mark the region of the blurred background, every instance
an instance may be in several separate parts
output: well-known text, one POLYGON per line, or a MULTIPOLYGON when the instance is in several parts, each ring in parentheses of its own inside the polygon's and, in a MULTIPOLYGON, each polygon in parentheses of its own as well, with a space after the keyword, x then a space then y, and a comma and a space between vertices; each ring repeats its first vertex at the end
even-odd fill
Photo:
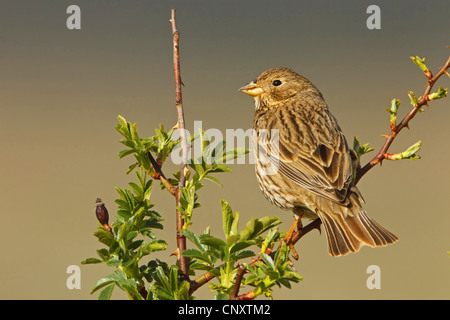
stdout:
MULTIPOLYGON (((389 129, 389 116, 385 111, 394 97, 402 100, 398 116, 402 116, 411 108, 407 94, 412 89, 419 97, 424 91, 426 79, 421 70, 410 61, 409 56, 425 57, 431 71, 436 71, 449 56, 449 38, 448 1, 394 1, 192 1, 96 1, 0 0, 0 7, 0 195, 1 231, 0 299, 96 299, 98 295, 89 293, 98 279, 114 271, 103 265, 81 266, 81 260, 95 256, 101 245, 93 235, 97 227, 94 209, 96 197, 103 198, 113 222, 115 214, 115 186, 124 187, 136 177, 125 175, 132 158, 118 159, 120 135, 114 129, 119 114, 131 122, 137 122, 141 137, 153 135, 160 122, 170 129, 176 122, 174 95, 170 9, 177 8, 177 25, 181 34, 180 47, 186 127, 192 131, 194 121, 203 120, 203 129, 248 129, 252 125, 254 101, 237 90, 270 67, 286 66, 310 79, 320 90, 351 144, 355 136, 379 150, 389 129), (381 30, 368 30, 366 8, 372 3, 381 7, 381 30), (66 9, 71 3, 81 7, 81 30, 68 30, 66 9), (80 265, 81 269, 81 289, 68 290, 66 268, 71 265, 80 265)), ((374 249, 365 247, 358 253, 335 259, 327 254, 325 234, 313 231, 295 245, 301 257, 294 267, 305 279, 292 288, 273 291, 275 299, 449 299, 450 239, 448 149, 450 105, 449 98, 430 103, 430 109, 416 116, 410 124, 411 130, 401 132, 389 152, 400 152, 422 139, 421 160, 388 162, 371 170, 359 184, 369 214, 401 239, 395 245, 374 249), (366 268, 375 264, 381 269, 381 290, 368 290, 366 268)), ((199 202, 203 205, 194 214, 192 230, 200 233, 210 224, 213 235, 222 236, 220 199, 227 199, 234 211, 240 211, 241 229, 251 217, 280 216, 284 222, 280 227, 287 231, 292 221, 291 214, 269 205, 258 188, 252 164, 235 164, 232 173, 219 176, 224 185, 223 189, 211 183, 200 191, 199 202)), ((164 220, 165 229, 155 233, 169 243, 169 249, 154 256, 172 263, 176 258, 168 255, 176 249, 174 199, 155 185, 152 198, 164 220)), ((197 299, 212 298, 207 286, 197 292, 197 299)), ((450 79, 444 75, 437 84, 449 88, 450 79)), ((126 295, 116 288, 113 299, 126 299, 126 295)), ((167 174, 179 168, 167 163, 164 169, 167 174)), ((366 163, 374 153, 362 158, 366 163)))

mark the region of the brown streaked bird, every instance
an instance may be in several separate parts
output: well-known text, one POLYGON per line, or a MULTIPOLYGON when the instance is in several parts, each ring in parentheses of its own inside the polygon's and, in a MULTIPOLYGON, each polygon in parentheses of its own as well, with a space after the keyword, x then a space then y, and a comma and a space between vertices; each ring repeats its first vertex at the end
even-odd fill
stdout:
POLYGON ((398 238, 367 215, 362 206, 364 201, 358 189, 353 183, 353 168, 356 158, 353 151, 349 149, 346 139, 336 120, 329 110, 320 91, 307 79, 287 68, 273 68, 262 73, 258 78, 239 89, 255 99, 255 115, 253 123, 253 147, 256 154, 256 174, 259 185, 265 196, 271 203, 283 209, 292 210, 297 221, 297 226, 301 227, 301 218, 315 219, 319 217, 324 227, 328 243, 328 250, 331 256, 338 256, 357 251, 364 245, 372 247, 384 246, 396 242, 398 238))

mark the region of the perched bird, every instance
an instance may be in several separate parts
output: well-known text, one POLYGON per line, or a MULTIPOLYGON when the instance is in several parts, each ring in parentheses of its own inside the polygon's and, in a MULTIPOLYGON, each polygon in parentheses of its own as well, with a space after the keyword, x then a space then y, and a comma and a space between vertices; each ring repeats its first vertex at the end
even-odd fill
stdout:
POLYGON ((301 218, 320 219, 325 230, 330 255, 337 256, 359 251, 362 245, 377 247, 396 242, 398 238, 367 215, 362 207, 363 199, 358 189, 353 183, 353 168, 357 156, 349 148, 345 137, 336 120, 329 110, 320 91, 307 79, 287 68, 273 68, 264 72, 256 79, 241 88, 241 91, 253 97, 255 101, 255 114, 253 124, 253 147, 256 154, 256 174, 259 185, 265 196, 271 203, 283 209, 292 210, 296 219, 297 226, 301 227, 301 218))

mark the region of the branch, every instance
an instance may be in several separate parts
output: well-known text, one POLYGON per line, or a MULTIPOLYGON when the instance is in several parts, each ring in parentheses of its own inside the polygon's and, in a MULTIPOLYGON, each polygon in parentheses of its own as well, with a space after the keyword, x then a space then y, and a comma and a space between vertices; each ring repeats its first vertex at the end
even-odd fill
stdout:
POLYGON ((229 298, 229 300, 237 300, 240 287, 242 280, 247 268, 243 265, 239 265, 239 269, 237 274, 235 278, 235 282, 232 293, 231 294, 229 298))
MULTIPOLYGON (((175 191, 176 205, 178 208, 181 205, 179 200, 180 196, 180 189, 184 187, 186 178, 185 172, 188 152, 188 145, 186 137, 182 97, 181 84, 182 86, 180 71, 179 46, 179 40, 180 36, 176 26, 175 9, 171 9, 171 18, 173 42, 173 59, 175 83, 175 101, 178 121, 177 126, 180 132, 180 141, 182 153, 182 162, 180 166, 180 178, 178 187, 175 191)), ((186 249, 186 237, 181 232, 184 225, 184 220, 181 213, 177 208, 176 215, 177 217, 176 222, 177 236, 176 234, 177 244, 177 251, 181 253, 186 249)), ((179 265, 184 280, 188 280, 189 278, 187 258, 181 255, 178 255, 179 265)))
POLYGON ((175 196, 176 191, 177 193, 177 188, 167 179, 162 171, 161 164, 156 161, 150 151, 149 153, 148 151, 147 155, 153 167, 155 172, 152 176, 153 179, 158 180, 162 183, 171 194, 175 196))
POLYGON ((322 222, 321 222, 320 218, 317 218, 304 227, 297 231, 293 233, 291 240, 291 243, 294 244, 299 241, 302 237, 311 231, 315 229, 318 229, 320 232, 320 226, 322 222))
MULTIPOLYGON (((385 136, 386 140, 380 151, 378 153, 372 160, 363 167, 357 170, 355 181, 356 185, 362 177, 377 164, 382 162, 385 159, 390 159, 390 154, 386 153, 396 137, 401 130, 406 127, 409 129, 409 123, 420 109, 422 106, 427 105, 428 101, 434 100, 433 94, 430 95, 431 90, 436 82, 444 73, 448 75, 447 69, 450 67, 450 56, 445 63, 433 77, 431 73, 427 68, 424 72, 428 79, 428 83, 424 92, 420 99, 415 104, 413 107, 398 125, 392 124, 391 122, 391 130, 389 135, 385 136)), ((416 61, 416 57, 411 59, 422 68, 423 62, 420 66, 416 61)), ((424 61, 419 59, 420 63, 424 61)))

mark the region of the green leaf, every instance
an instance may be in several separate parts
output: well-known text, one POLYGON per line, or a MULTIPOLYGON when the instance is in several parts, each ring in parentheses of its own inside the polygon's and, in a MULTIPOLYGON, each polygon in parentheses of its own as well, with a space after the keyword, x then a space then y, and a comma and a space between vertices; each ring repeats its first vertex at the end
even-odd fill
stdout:
POLYGON ((251 220, 247 222, 245 229, 240 232, 240 239, 244 241, 250 239, 253 233, 255 228, 256 221, 252 216, 252 218, 251 220))
POLYGON ((119 152, 118 156, 120 157, 118 158, 122 158, 128 155, 135 153, 135 150, 133 149, 126 149, 128 150, 123 150, 119 152))
POLYGON ((94 264, 103 263, 103 261, 96 258, 88 258, 84 260, 80 263, 83 264, 94 264))
POLYGON ((99 227, 95 233, 94 232, 94 236, 96 236, 100 242, 110 247, 114 242, 115 240, 113 235, 107 230, 103 227, 99 227))
POLYGON ((260 256, 264 262, 270 269, 274 270, 276 269, 275 264, 272 258, 268 255, 264 253, 260 253, 260 256))
MULTIPOLYGON (((386 109, 390 115, 390 120, 391 128, 394 129, 396 125, 396 122, 397 112, 400 105, 400 100, 396 99, 392 99, 391 102, 391 107, 390 109, 386 109)), ((412 93, 411 91, 410 93, 412 93)), ((358 142, 359 144, 359 141, 358 142)), ((356 152, 356 149, 355 150, 356 152)), ((357 153, 358 155, 358 152, 357 153)))
POLYGON ((192 232, 188 230, 182 230, 181 233, 194 244, 202 251, 206 251, 207 249, 207 247, 201 243, 199 237, 192 232))
POLYGON ((178 300, 188 300, 190 299, 189 295, 190 283, 187 281, 183 281, 179 287, 179 288, 180 289, 176 290, 175 299, 178 300))
POLYGON ((353 145, 353 149, 357 155, 358 159, 358 163, 360 161, 360 157, 365 154, 370 152, 374 150, 371 146, 370 148, 368 143, 363 145, 360 144, 359 140, 355 135, 353 145))
POLYGON ((114 256, 110 258, 106 263, 107 266, 120 266, 122 264, 122 260, 117 257, 118 256, 114 256))
POLYGON ((209 264, 213 264, 212 263, 210 256, 199 251, 195 249, 187 249, 180 253, 184 256, 194 258, 205 262, 209 264))
POLYGON ((103 260, 101 261, 107 262, 105 261, 109 260, 109 253, 107 249, 103 248, 98 250, 97 251, 98 256, 103 260))
POLYGON ((231 254, 249 247, 255 244, 257 242, 254 240, 248 240, 246 241, 240 241, 231 246, 230 251, 231 254))
POLYGON ((125 118, 123 116, 119 115, 118 115, 117 119, 118 119, 120 123, 123 127, 127 127, 127 122, 125 118))
POLYGON ((139 240, 131 242, 128 246, 128 250, 134 250, 140 247, 144 241, 145 240, 139 240))
POLYGON ((163 240, 154 240, 151 242, 141 246, 138 250, 134 259, 136 262, 144 256, 149 254, 153 252, 159 251, 166 250, 168 246, 166 242, 163 240))
POLYGON ((226 243, 222 240, 218 238, 216 238, 212 236, 203 234, 199 237, 202 244, 204 244, 211 247, 219 250, 224 248, 226 247, 226 243))
POLYGON ((419 100, 414 93, 415 92, 409 91, 408 93, 408 97, 409 95, 411 105, 416 106, 419 100))
POLYGON ((239 235, 230 235, 226 240, 227 247, 229 248, 233 246, 239 239, 239 235))
POLYGON ((231 208, 228 202, 224 200, 221 200, 222 213, 223 223, 223 230, 226 237, 227 239, 232 233, 232 227, 234 219, 235 218, 231 208))
POLYGON ((276 241, 280 235, 277 228, 272 228, 266 236, 261 246, 261 251, 259 252, 265 253, 267 249, 271 246, 272 242, 276 241))
POLYGON ((236 261, 242 259, 251 257, 255 256, 255 253, 252 251, 248 250, 244 250, 239 252, 234 256, 234 260, 236 261))
POLYGON ((249 240, 254 239, 260 235, 264 232, 280 224, 281 222, 278 217, 269 217, 267 216, 260 219, 256 219, 252 218, 246 225, 245 229, 241 231, 240 236, 240 240, 249 240))
POLYGON ((215 183, 221 187, 223 187, 222 182, 221 184, 220 180, 213 176, 209 175, 205 175, 204 178, 205 179, 209 180, 215 183))
POLYGON ((252 235, 255 237, 258 236, 268 230, 282 223, 282 222, 279 218, 275 216, 273 217, 266 216, 260 219, 257 219, 255 229, 256 234, 252 235))
POLYGON ((92 294, 98 290, 110 284, 115 282, 116 278, 116 275, 114 273, 112 274, 97 281, 97 282, 94 287, 91 291, 91 295, 92 294))
POLYGON ((98 300, 110 300, 111 296, 112 296, 113 290, 115 286, 114 284, 111 284, 101 291, 99 295, 98 300))
POLYGON ((132 188, 135 193, 136 196, 142 195, 143 193, 143 189, 135 183, 134 182, 130 182, 128 183, 131 188, 132 188))
POLYGON ((235 148, 235 149, 227 151, 228 152, 223 153, 223 156, 222 163, 234 163, 229 160, 233 160, 241 157, 249 153, 250 151, 249 149, 241 148, 235 148))
POLYGON ((405 151, 401 153, 393 154, 387 154, 386 153, 385 158, 389 160, 398 160, 409 159, 413 160, 420 159, 420 156, 416 154, 420 149, 421 147, 421 141, 418 141, 418 142, 411 146, 405 151))
POLYGON ((438 91, 439 92, 432 93, 427 96, 427 100, 431 101, 443 98, 447 96, 448 90, 443 88, 440 85, 438 91))
POLYGON ((411 55, 410 59, 417 65, 418 65, 425 74, 429 80, 432 76, 432 75, 425 63, 425 58, 422 59, 418 57, 419 56, 413 57, 411 55))
POLYGON ((229 300, 229 295, 224 293, 219 293, 215 295, 214 294, 213 300, 229 300))
POLYGON ((138 231, 132 231, 128 233, 126 237, 126 241, 128 242, 132 240, 138 235, 138 231))
MULTIPOLYGON (((117 211, 117 215, 116 217, 119 221, 123 223, 130 219, 132 217, 132 213, 128 210, 123 210, 121 209, 117 211)), ((122 201, 117 199, 115 201, 117 204, 117 201, 122 201)))

